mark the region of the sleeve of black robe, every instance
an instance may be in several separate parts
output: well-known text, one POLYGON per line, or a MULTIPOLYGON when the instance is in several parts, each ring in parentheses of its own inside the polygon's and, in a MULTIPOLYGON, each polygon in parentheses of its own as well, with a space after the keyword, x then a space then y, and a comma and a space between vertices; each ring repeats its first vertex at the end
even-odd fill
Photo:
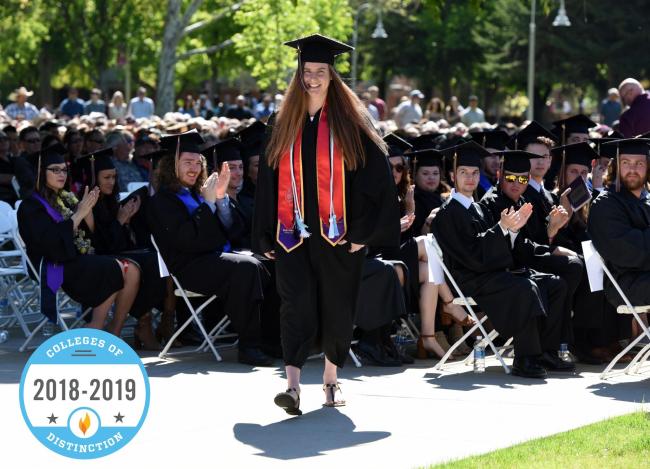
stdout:
POLYGON ((161 190, 150 200, 148 216, 150 228, 160 245, 171 246, 176 250, 186 254, 199 254, 217 250, 223 247, 228 240, 216 213, 212 213, 210 207, 205 203, 201 203, 191 216, 181 201, 171 191, 161 190))
POLYGON ((432 230, 445 256, 449 256, 468 270, 479 273, 505 269, 513 265, 513 261, 509 236, 504 235, 497 223, 485 231, 478 232, 474 223, 464 207, 455 201, 451 201, 439 211, 432 224, 432 230))
POLYGON ((268 121, 267 127, 260 154, 259 163, 258 176, 256 186, 254 209, 252 227, 252 240, 251 238, 253 252, 263 255, 266 252, 274 250, 277 226, 277 172, 268 165, 266 157, 266 146, 272 130, 275 117, 274 113, 268 121))
POLYGON ((49 216, 41 203, 30 196, 22 202, 17 213, 20 234, 25 243, 32 262, 38 261, 41 257, 53 262, 63 262, 71 260, 77 256, 77 251, 74 242, 73 221, 70 219, 57 223, 49 216))
POLYGON ((632 269, 642 271, 650 271, 650 228, 642 229, 636 228, 630 224, 629 216, 620 196, 605 192, 592 204, 588 220, 588 232, 596 248, 602 257, 616 266, 623 269, 632 269))
POLYGON ((366 157, 365 165, 350 173, 350 189, 346 217, 348 225, 347 240, 353 243, 376 247, 390 247, 399 245, 400 235, 400 215, 398 198, 395 185, 386 155, 366 136, 362 134, 366 157))
POLYGON ((95 230, 93 234, 93 245, 97 254, 116 254, 127 250, 131 248, 128 236, 127 229, 119 223, 116 217, 112 217, 104 207, 98 202, 93 209, 93 213, 95 222, 95 230))

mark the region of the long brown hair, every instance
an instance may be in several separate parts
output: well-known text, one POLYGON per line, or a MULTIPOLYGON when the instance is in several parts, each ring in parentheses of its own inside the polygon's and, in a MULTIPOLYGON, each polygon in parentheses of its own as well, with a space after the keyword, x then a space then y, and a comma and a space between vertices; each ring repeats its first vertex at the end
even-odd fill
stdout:
MULTIPOLYGON (((329 69, 331 79, 327 93, 327 109, 328 123, 333 133, 336 144, 341 148, 346 168, 352 170, 365 163, 365 153, 362 141, 361 131, 386 154, 388 148, 373 127, 371 117, 363 104, 342 80, 334 68, 330 64, 329 69)), ((277 168, 282 155, 294 144, 298 131, 302 130, 308 108, 308 96, 302 82, 302 74, 299 69, 294 75, 290 83, 274 124, 266 153, 268 164, 273 168, 277 168)))
MULTIPOLYGON (((175 158, 173 154, 168 154, 161 159, 154 173, 153 184, 156 191, 157 191, 163 188, 175 192, 180 191, 183 187, 176 174, 175 158)), ((201 155, 201 163, 202 167, 201 172, 192 188, 195 192, 200 193, 200 190, 207 178, 206 159, 201 155)))

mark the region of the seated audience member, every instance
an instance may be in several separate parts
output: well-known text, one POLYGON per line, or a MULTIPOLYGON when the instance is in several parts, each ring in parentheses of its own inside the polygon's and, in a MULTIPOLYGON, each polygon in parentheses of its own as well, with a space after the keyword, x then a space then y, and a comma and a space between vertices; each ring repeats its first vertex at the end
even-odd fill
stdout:
MULTIPOLYGON (((592 204, 588 224, 588 231, 596 248, 619 285, 634 306, 650 305, 650 200, 647 189, 648 173, 648 157, 650 148, 648 139, 623 139, 603 145, 616 147, 617 157, 612 160, 608 169, 608 188, 600 194, 592 204)), ((622 299, 611 282, 605 276, 605 295, 614 308, 624 303, 622 299)))
POLYGON ((149 225, 169 270, 177 276, 185 289, 208 295, 215 294, 224 301, 225 308, 239 337, 239 361, 256 366, 270 366, 274 361, 260 349, 260 304, 263 299, 263 291, 269 279, 268 274, 260 262, 253 257, 225 252, 232 238, 237 236, 243 229, 243 222, 231 208, 227 192, 230 173, 228 164, 222 164, 220 174, 213 173, 207 178, 205 160, 198 149, 204 142, 198 133, 194 131, 179 135, 174 135, 161 139, 161 145, 171 153, 161 160, 157 171, 156 194, 151 198, 148 213, 149 225))
POLYGON ((546 369, 559 370, 571 369, 573 365, 560 360, 557 354, 559 348, 562 322, 562 308, 566 293, 566 285, 561 279, 551 276, 538 280, 523 272, 519 274, 511 271, 516 265, 515 259, 517 244, 524 242, 517 236, 532 214, 532 205, 525 204, 517 210, 510 209, 501 213, 499 222, 495 222, 490 213, 474 202, 473 195, 479 182, 481 157, 489 153, 482 147, 472 141, 446 150, 452 157, 455 189, 433 220, 432 230, 443 251, 444 260, 465 294, 472 296, 487 315, 500 335, 514 338, 514 359, 512 373, 519 376, 531 378, 546 378, 546 369))
POLYGON ((133 140, 131 134, 124 131, 115 130, 106 135, 106 143, 107 147, 112 148, 114 153, 113 160, 117 172, 118 182, 118 188, 120 192, 124 192, 128 191, 128 184, 132 182, 146 182, 147 180, 141 173, 138 168, 132 160, 131 155, 133 140))
POLYGON ((488 190, 497 184, 497 173, 499 169, 499 157, 493 153, 505 150, 509 137, 505 131, 499 130, 493 130, 491 129, 478 132, 471 132, 470 135, 474 141, 485 148, 492 156, 487 156, 482 159, 481 174, 479 185, 477 188, 477 194, 479 201, 488 190))
POLYGON ((256 121, 248 127, 239 132, 237 135, 241 142, 241 147, 240 151, 244 165, 245 175, 243 185, 238 197, 238 201, 242 210, 247 218, 252 219, 254 210, 255 189, 259 165, 259 159, 262 152, 263 139, 265 139, 266 125, 260 121, 256 121))
POLYGON ((93 208, 99 196, 99 189, 86 190, 80 203, 71 192, 64 191, 67 175, 67 168, 64 157, 65 149, 59 144, 39 153, 33 162, 37 176, 34 193, 19 206, 18 219, 20 233, 26 243, 27 253, 34 266, 40 266, 41 290, 41 310, 53 322, 57 321, 56 292, 60 288, 74 300, 86 307, 93 307, 92 320, 85 326, 103 330, 109 310, 115 305, 113 318, 106 330, 119 336, 124 322, 136 296, 140 279, 140 270, 125 258, 94 254, 94 248, 91 242, 91 233, 94 228, 93 208))

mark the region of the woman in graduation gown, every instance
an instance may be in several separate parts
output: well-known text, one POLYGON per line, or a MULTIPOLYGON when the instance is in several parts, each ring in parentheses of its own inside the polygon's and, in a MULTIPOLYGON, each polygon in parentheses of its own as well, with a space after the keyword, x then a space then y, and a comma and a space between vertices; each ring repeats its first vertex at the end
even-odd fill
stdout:
MULTIPOLYGON (((141 272, 139 289, 130 313, 138 322, 134 332, 135 348, 139 349, 154 350, 160 349, 160 344, 156 339, 152 330, 152 322, 151 309, 156 306, 165 311, 167 315, 173 314, 173 309, 170 311, 162 306, 167 293, 167 279, 160 277, 157 255, 138 240, 131 226, 131 222, 141 209, 142 197, 147 197, 146 189, 130 197, 121 205, 118 200, 119 195, 116 182, 116 171, 111 159, 112 149, 108 148, 92 154, 84 159, 89 159, 87 179, 99 188, 100 196, 93 210, 95 225, 92 236, 97 254, 118 255, 127 258, 140 267, 141 272)), ((161 323, 170 321, 163 316, 161 323)))
POLYGON ((259 168, 253 228, 254 251, 276 258, 277 287, 281 298, 281 338, 289 388, 276 396, 275 403, 290 414, 299 416, 300 371, 318 338, 325 357, 324 386, 326 406, 343 405, 337 380, 337 367, 342 367, 349 352, 355 309, 365 256, 365 246, 393 246, 399 243, 399 208, 386 157, 386 146, 374 129, 366 109, 351 90, 345 85, 333 67, 335 56, 351 50, 349 46, 318 34, 286 43, 298 50, 298 69, 291 82, 279 113, 271 119, 272 132, 259 168))
POLYGON ((41 288, 41 310, 53 322, 57 322, 56 293, 60 288, 74 300, 87 307, 93 307, 92 318, 87 327, 102 329, 109 311, 115 303, 114 317, 106 330, 118 336, 137 293, 140 277, 139 269, 127 260, 109 256, 95 254, 90 239, 90 233, 94 227, 93 208, 99 197, 99 189, 85 190, 82 200, 78 202, 74 195, 63 190, 67 177, 67 168, 63 155, 65 150, 58 144, 37 155, 35 164, 37 176, 35 190, 20 206, 18 212, 19 231, 26 244, 27 253, 33 265, 40 270, 41 288))

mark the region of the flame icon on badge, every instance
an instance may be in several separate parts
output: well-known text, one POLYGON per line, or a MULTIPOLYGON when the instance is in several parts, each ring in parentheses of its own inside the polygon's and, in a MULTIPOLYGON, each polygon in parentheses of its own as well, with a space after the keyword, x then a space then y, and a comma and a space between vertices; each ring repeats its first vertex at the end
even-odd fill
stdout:
POLYGON ((79 427, 83 434, 85 435, 91 425, 91 420, 89 415, 86 411, 86 413, 83 419, 79 419, 79 427))

